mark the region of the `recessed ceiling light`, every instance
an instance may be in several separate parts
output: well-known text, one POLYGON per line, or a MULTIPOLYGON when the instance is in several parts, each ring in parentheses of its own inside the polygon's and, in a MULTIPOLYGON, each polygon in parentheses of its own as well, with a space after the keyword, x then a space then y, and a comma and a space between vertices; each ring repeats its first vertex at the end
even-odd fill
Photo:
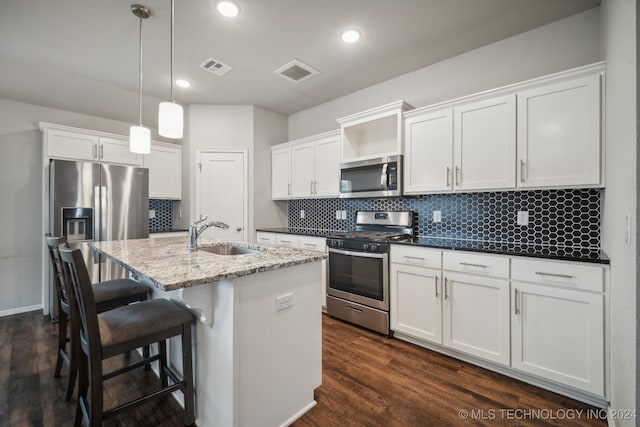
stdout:
POLYGON ((177 79, 175 82, 176 85, 183 88, 187 88, 191 87, 191 83, 189 81, 182 79, 177 79))
POLYGON ((357 30, 351 29, 353 30, 347 30, 342 33, 341 37, 344 42, 349 43, 353 43, 360 39, 361 33, 357 30))
POLYGON ((236 17, 239 13, 239 6, 235 3, 231 1, 225 0, 223 1, 218 1, 216 6, 218 11, 224 16, 229 17, 236 17))

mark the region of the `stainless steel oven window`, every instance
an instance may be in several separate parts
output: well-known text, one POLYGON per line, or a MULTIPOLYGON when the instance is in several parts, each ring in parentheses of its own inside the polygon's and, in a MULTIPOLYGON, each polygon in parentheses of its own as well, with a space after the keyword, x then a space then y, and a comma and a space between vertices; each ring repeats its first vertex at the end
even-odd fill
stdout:
POLYGON ((329 268, 329 294, 341 298, 384 310, 388 309, 388 254, 370 253, 330 249, 328 262, 329 268))

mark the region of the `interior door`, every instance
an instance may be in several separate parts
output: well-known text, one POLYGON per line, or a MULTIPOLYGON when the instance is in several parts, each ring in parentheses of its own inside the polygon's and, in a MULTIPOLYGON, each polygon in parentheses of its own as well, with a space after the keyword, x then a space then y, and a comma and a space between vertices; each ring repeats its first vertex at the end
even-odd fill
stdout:
POLYGON ((246 152, 242 151, 236 152, 207 152, 199 152, 198 161, 196 211, 196 218, 207 216, 207 222, 214 221, 220 221, 229 225, 227 230, 215 227, 210 227, 202 234, 209 237, 228 240, 247 241, 247 171, 246 152))

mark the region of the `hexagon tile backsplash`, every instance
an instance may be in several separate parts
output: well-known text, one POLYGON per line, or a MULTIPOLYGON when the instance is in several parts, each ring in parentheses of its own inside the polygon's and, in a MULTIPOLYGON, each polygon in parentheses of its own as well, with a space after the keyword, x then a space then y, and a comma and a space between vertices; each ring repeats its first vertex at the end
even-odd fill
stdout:
POLYGON ((355 213, 359 210, 386 210, 393 211, 410 210, 418 213, 418 235, 426 237, 453 238, 458 239, 557 246, 600 248, 601 189, 581 189, 577 190, 548 190, 424 195, 415 197, 376 199, 312 199, 290 200, 288 204, 288 225, 292 228, 331 230, 352 230, 355 225, 355 213), (517 211, 528 211, 529 223, 525 226, 517 224, 517 211), (336 220, 336 211, 347 211, 347 220, 336 220), (438 223, 432 221, 434 211, 441 211, 442 221, 438 223), (300 218, 300 210, 305 210, 305 219, 300 218))

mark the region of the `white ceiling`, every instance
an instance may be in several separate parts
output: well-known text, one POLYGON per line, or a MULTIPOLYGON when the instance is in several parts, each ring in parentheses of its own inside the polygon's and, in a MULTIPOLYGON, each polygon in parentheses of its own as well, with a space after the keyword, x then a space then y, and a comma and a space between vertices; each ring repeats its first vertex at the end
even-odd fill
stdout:
MULTIPOLYGON (((599 5, 600 0, 238 0, 242 11, 236 19, 224 18, 216 12, 212 0, 176 0, 175 77, 189 79, 194 85, 189 89, 174 88, 175 101, 184 104, 251 104, 288 115, 360 89, 599 5), (296 84, 271 72, 295 57, 320 71, 319 75, 296 84), (198 67, 209 56, 234 67, 232 71, 220 78, 198 67), (364 35, 358 43, 346 46, 339 38, 340 31, 351 26, 359 27, 364 35)), ((128 122, 136 122, 138 114, 138 20, 129 10, 134 0, 0 0, 0 97, 128 122)), ((138 0, 153 12, 143 23, 144 53, 144 123, 156 128, 157 101, 169 98, 170 0, 138 0)))

